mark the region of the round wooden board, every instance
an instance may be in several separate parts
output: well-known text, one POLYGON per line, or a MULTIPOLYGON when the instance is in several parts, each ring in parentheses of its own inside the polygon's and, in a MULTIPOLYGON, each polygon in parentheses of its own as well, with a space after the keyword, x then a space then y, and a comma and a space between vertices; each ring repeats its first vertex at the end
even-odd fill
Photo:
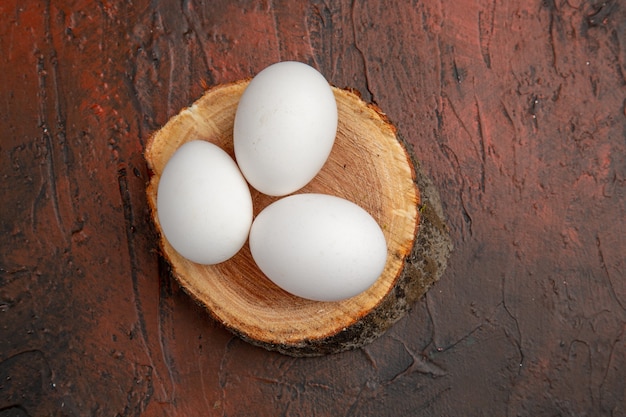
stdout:
MULTIPOLYGON (((412 302, 424 293, 443 271, 451 246, 438 201, 438 195, 420 171, 397 136, 394 128, 377 108, 364 102, 353 92, 333 87, 338 107, 339 120, 336 140, 330 156, 320 173, 298 193, 313 192, 330 194, 345 198, 361 206, 377 220, 387 238, 388 250, 387 264, 381 276, 372 287, 360 295, 338 302, 317 302, 296 297, 280 289, 267 279, 254 263, 247 244, 232 259, 217 265, 200 265, 189 261, 178 254, 161 234, 160 245, 164 256, 170 264, 174 275, 188 293, 229 329, 251 343, 296 356, 310 356, 338 352, 368 343, 383 332, 406 312, 412 302), (416 236, 429 235, 431 240, 416 245, 416 236)), ((234 158, 232 131, 237 104, 249 80, 213 87, 190 107, 183 110, 152 136, 144 152, 152 174, 147 192, 153 219, 159 231, 156 201, 159 178, 170 156, 185 142, 198 139, 210 141, 218 145, 234 158)), ((277 198, 264 195, 251 188, 255 215, 277 198)))

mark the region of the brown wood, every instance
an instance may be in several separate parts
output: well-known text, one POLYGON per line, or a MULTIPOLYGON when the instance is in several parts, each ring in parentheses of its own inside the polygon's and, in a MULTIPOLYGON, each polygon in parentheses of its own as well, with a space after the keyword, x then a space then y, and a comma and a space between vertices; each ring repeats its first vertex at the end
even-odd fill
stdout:
MULTIPOLYGON (((182 286, 221 323, 246 340, 269 349, 298 356, 307 356, 334 353, 362 346, 381 334, 406 312, 406 293, 409 285, 412 300, 419 298, 444 270, 436 267, 417 284, 408 281, 405 276, 417 279, 412 262, 406 262, 419 232, 419 208, 423 207, 415 181, 413 162, 397 138, 395 129, 375 107, 369 106, 357 95, 349 91, 333 88, 338 109, 338 128, 334 146, 328 160, 318 175, 297 193, 323 193, 345 198, 361 206, 375 218, 382 229, 388 245, 387 263, 381 276, 372 287, 360 295, 338 302, 316 302, 291 295, 269 281, 254 263, 247 244, 235 257, 217 265, 202 265, 191 262, 176 252, 161 234, 160 243, 164 255, 182 286), (404 291, 393 290, 398 283, 404 291)), ((233 125, 237 105, 249 81, 242 81, 212 88, 191 106, 175 116, 151 138, 146 147, 145 156, 152 175, 147 191, 153 218, 158 230, 157 193, 160 176, 169 159, 181 145, 191 140, 201 139, 217 144, 234 159, 233 140, 233 125)), ((268 196, 251 189, 255 215, 278 198, 268 196)), ((438 257, 444 267, 449 251, 426 254, 431 257, 438 257)), ((442 227, 441 232, 445 239, 447 235, 442 227)), ((436 248, 435 244, 424 247, 436 248)))
POLYGON ((0 8, 0 416, 378 416, 626 416, 626 125, 626 6, 619 0, 554 0, 286 1, 258 2, 223 0, 46 1, 2 0, 0 8), (143 152, 148 139, 172 117, 201 97, 208 87, 251 77, 271 63, 293 59, 313 64, 334 86, 355 88, 383 110, 438 191, 455 250, 441 279, 387 333, 360 349, 312 358, 295 358, 255 347, 228 332, 182 290, 161 257, 145 191, 149 176, 143 152))

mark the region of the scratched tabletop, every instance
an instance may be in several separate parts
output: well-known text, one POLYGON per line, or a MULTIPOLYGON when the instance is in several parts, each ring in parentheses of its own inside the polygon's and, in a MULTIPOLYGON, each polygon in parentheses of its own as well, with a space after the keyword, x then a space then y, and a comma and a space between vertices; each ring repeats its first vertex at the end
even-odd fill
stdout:
POLYGON ((0 416, 626 416, 626 4, 618 0, 580 0, 264 1, 50 1, 2 0, 0 12, 0 416), (152 134, 212 86, 253 76, 269 64, 286 60, 303 61, 318 69, 334 86, 352 88, 385 112, 439 191, 454 246, 445 274, 407 315, 375 342, 357 350, 315 358, 293 358, 249 345, 219 325, 180 288, 160 254, 144 191, 149 177, 142 150, 152 134))

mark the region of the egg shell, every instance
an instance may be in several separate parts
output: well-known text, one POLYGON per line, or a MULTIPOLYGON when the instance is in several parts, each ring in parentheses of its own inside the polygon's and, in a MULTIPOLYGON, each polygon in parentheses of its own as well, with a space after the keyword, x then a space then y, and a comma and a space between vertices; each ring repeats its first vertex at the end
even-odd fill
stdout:
POLYGON ((265 194, 273 196, 282 196, 296 191, 308 183, 320 170, 328 158, 335 140, 338 122, 337 105, 331 88, 324 76, 308 65, 298 62, 286 61, 271 65, 256 75, 245 90, 238 104, 235 117, 233 135, 236 160, 243 174, 252 187, 265 194))
POLYGON ((279 287, 297 296, 318 301, 337 301, 355 296, 368 289, 382 273, 387 260, 387 247, 384 235, 376 220, 361 207, 345 199, 329 195, 309 193, 292 195, 281 199, 267 206, 255 219, 250 231, 249 242, 252 257, 263 273, 279 287))
POLYGON ((157 194, 157 213, 160 226, 167 240, 174 249, 187 259, 200 264, 217 264, 234 256, 242 247, 247 239, 253 216, 252 201, 249 188, 233 159, 217 145, 200 140, 184 143, 172 156, 167 163, 160 178, 157 194))

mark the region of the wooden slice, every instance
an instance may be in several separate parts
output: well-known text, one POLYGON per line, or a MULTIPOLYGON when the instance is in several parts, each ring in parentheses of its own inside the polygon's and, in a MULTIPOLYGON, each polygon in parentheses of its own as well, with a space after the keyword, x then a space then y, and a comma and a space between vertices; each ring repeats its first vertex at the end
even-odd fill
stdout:
MULTIPOLYGON (((212 266, 195 264, 179 255, 161 234, 160 245, 163 255, 171 265, 173 274, 187 292, 210 312, 212 316, 242 338, 254 344, 296 356, 310 356, 336 352, 364 345, 383 333, 392 323, 398 320, 442 273, 451 247, 436 192, 423 176, 397 136, 395 129, 378 109, 363 102, 356 93, 332 87, 337 101, 339 119, 337 137, 329 158, 322 170, 311 182, 297 193, 312 192, 325 193, 345 198, 361 206, 377 220, 387 238, 388 256, 384 272, 372 287, 360 295, 338 302, 320 302, 303 299, 285 292, 266 278, 253 261, 247 244, 231 260, 212 266)), ((147 192, 154 222, 160 233, 156 207, 157 189, 160 176, 171 155, 185 142, 198 139, 209 141, 218 145, 234 158, 232 131, 237 104, 249 80, 214 87, 194 104, 170 119, 166 125, 152 136, 144 152, 152 175, 147 192)), ((255 215, 277 198, 264 195, 251 188, 255 215)))

